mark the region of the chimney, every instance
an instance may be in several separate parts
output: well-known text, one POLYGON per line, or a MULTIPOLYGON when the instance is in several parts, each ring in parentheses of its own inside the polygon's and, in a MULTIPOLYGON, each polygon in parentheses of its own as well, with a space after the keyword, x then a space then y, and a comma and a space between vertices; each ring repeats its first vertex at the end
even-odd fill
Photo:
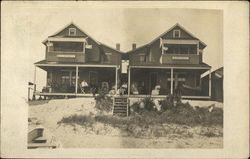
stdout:
POLYGON ((132 43, 132 50, 135 50, 136 48, 136 43, 132 43))
POLYGON ((120 43, 117 43, 116 46, 116 50, 120 51, 120 43))

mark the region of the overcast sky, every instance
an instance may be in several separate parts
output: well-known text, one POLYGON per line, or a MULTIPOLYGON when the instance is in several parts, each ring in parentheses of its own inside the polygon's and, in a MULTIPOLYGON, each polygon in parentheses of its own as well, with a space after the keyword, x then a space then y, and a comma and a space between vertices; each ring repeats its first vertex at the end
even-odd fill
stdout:
MULTIPOLYGON (((21 3, 17 6, 9 6, 5 7, 5 14, 3 18, 4 21, 3 30, 9 30, 8 37, 16 37, 16 40, 12 39, 13 45, 12 51, 22 54, 28 55, 25 60, 28 69, 27 73, 29 81, 33 81, 34 77, 34 63, 45 58, 45 46, 41 43, 49 36, 60 30, 68 24, 73 22, 83 30, 95 39, 110 46, 115 47, 116 42, 121 44, 121 51, 127 51, 131 49, 132 43, 137 43, 137 47, 146 44, 177 23, 181 25, 198 38, 208 45, 207 46, 204 51, 203 61, 212 66, 212 71, 224 65, 222 57, 223 53, 223 31, 223 15, 221 11, 215 10, 181 9, 156 9, 146 8, 142 9, 120 8, 88 8, 82 3, 77 3, 62 7, 59 8, 57 3, 52 3, 48 6, 47 3, 21 3)), ((37 69, 37 81, 41 86, 45 84, 45 71, 37 69)))

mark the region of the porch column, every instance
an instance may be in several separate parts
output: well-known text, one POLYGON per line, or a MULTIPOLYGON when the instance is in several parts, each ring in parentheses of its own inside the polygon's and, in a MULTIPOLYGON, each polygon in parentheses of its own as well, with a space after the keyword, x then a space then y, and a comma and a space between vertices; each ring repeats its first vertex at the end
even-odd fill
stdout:
POLYGON ((35 96, 36 88, 36 67, 35 65, 34 72, 34 80, 33 85, 34 83, 33 95, 32 99, 35 100, 35 96))
POLYGON ((209 71, 209 97, 211 97, 211 68, 209 71))
POLYGON ((130 72, 130 67, 128 65, 128 97, 130 94, 130 77, 131 79, 130 72))
POLYGON ((117 80, 118 82, 118 69, 116 65, 115 72, 116 72, 115 79, 115 94, 117 94, 118 84, 117 80))
POLYGON ((171 68, 171 96, 173 93, 173 68, 171 68))
POLYGON ((78 66, 76 66, 76 70, 75 83, 75 92, 77 95, 78 83, 78 66))

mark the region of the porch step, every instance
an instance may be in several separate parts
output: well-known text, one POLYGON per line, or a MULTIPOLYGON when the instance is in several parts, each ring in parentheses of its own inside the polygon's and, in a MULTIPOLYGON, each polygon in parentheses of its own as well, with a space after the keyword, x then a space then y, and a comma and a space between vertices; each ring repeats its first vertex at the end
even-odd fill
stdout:
POLYGON ((129 114, 129 103, 128 98, 124 97, 114 97, 113 106, 113 115, 124 116, 128 116, 129 114))

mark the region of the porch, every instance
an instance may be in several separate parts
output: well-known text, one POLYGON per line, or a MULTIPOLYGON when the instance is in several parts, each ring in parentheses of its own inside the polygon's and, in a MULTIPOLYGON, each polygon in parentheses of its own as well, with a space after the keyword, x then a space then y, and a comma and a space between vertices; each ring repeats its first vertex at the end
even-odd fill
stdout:
MULTIPOLYGON (((118 86, 119 76, 120 73, 118 65, 108 65, 86 64, 35 64, 35 73, 37 67, 42 69, 42 70, 46 71, 47 76, 46 80, 46 84, 43 89, 39 91, 35 89, 34 94, 35 95, 47 97, 51 96, 76 97, 91 97, 97 94, 99 89, 104 88, 107 92, 115 94, 117 90, 118 86)), ((34 79, 34 83, 36 83, 36 76, 34 79)))
POLYGON ((210 71, 210 67, 204 67, 198 66, 200 67, 168 66, 146 66, 140 65, 142 66, 130 66, 128 70, 128 96, 131 98, 140 98, 147 97, 156 98, 165 97, 172 94, 176 94, 181 95, 182 98, 187 99, 210 99, 211 95, 211 81, 208 90, 203 91, 201 81, 201 76, 205 71, 210 71))

